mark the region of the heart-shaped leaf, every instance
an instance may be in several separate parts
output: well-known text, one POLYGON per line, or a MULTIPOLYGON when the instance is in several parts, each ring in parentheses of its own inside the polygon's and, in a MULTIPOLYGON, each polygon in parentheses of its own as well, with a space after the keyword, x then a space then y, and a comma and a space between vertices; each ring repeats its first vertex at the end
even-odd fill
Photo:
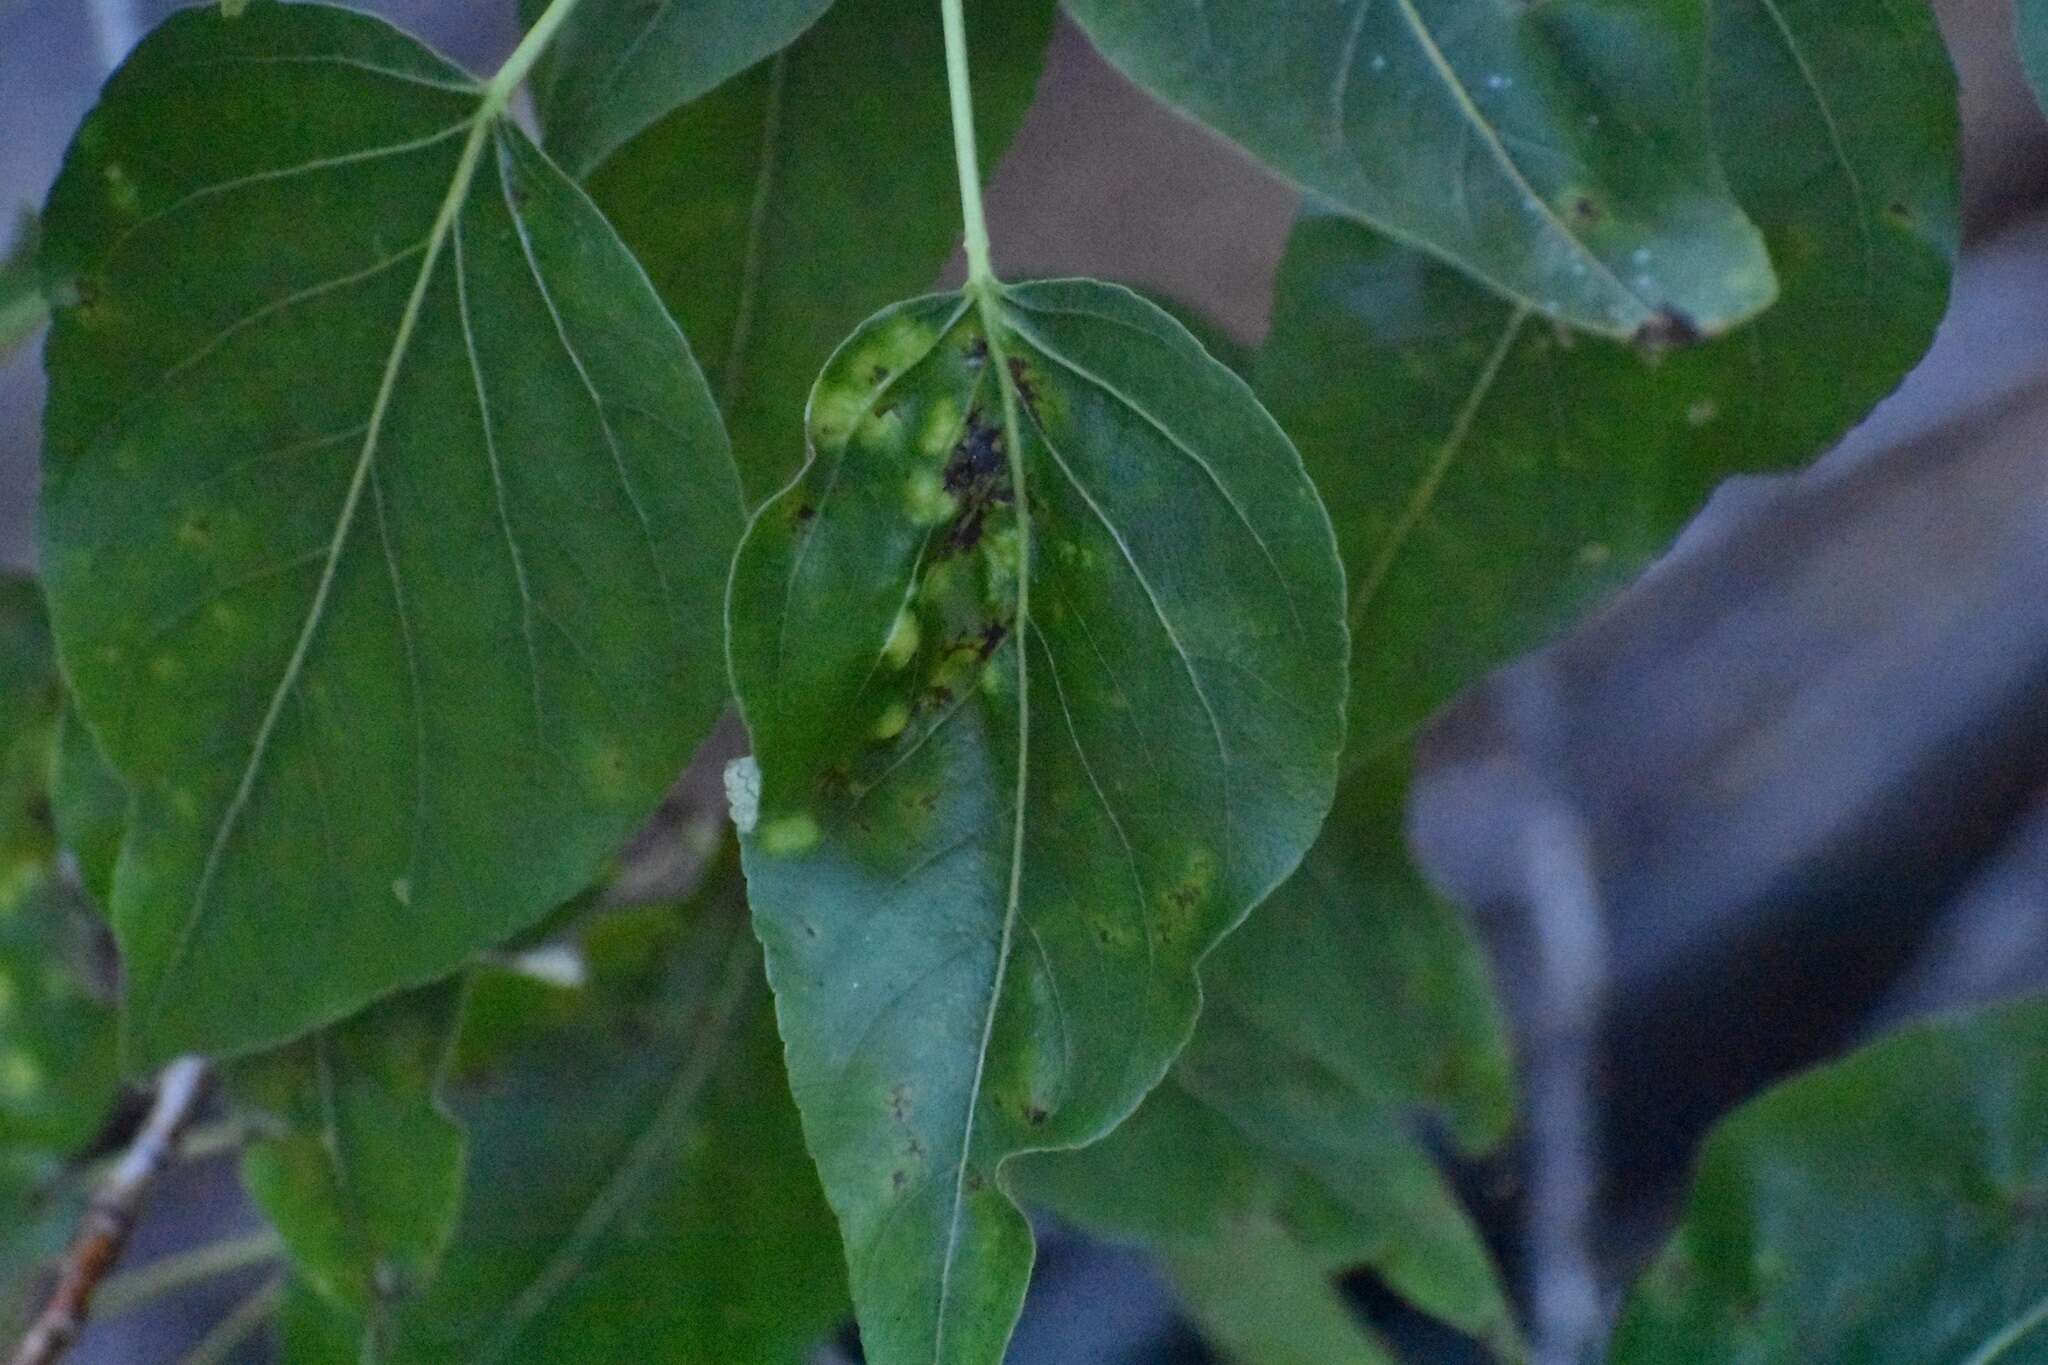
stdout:
POLYGON ((1761 239, 1728 194, 1709 149, 1701 99, 1706 0, 1549 0, 1542 4, 1401 0, 1068 0, 1068 8, 1107 57, 1136 81, 1225 133, 1293 179, 1392 236, 1454 264, 1508 298, 1579 328, 1618 337, 1714 335, 1766 308, 1775 288, 1761 239))
MULTIPOLYGON (((648 272, 699 355, 720 401, 751 507, 785 486, 803 459, 803 407, 811 383, 846 335, 880 308, 931 287, 957 240, 959 223, 940 12, 935 0, 840 0, 824 18, 786 50, 652 127, 613 154, 588 180, 587 188, 648 272)), ((981 165, 993 166, 1032 104, 1054 12, 1050 0, 1008 0, 978 11, 969 37, 981 165)))
POLYGON ((1890 390, 1924 351, 1945 308, 1957 227, 1954 81, 1939 34, 1925 5, 1856 0, 1822 12, 1790 10, 1769 0, 1713 0, 1711 92, 1717 145, 1740 200, 1766 234, 1783 289, 1776 307, 1736 335, 1663 353, 1565 333, 1420 252, 1397 245, 1345 216, 1311 209, 1299 224, 1278 278, 1274 328, 1259 368, 1259 391, 1300 447, 1331 509, 1350 572, 1355 659, 1349 737, 1356 761, 1399 741, 1460 686, 1561 627, 1660 553, 1719 481, 1737 473, 1780 468, 1816 455, 1890 390))
POLYGON ((1322 820, 1333 787, 1344 679, 1340 573, 1320 504, 1289 444, 1240 382, 1167 316, 1120 288, 1070 280, 930 298, 889 310, 854 335, 822 374, 808 410, 813 462, 754 519, 735 566, 729 610, 733 672, 759 763, 741 789, 747 875, 807 1137, 844 1232, 867 1353, 880 1365, 998 1361, 1017 1314, 1033 1253, 1029 1228, 1000 1181, 1010 1155, 1099 1139, 1158 1081, 1194 1023, 1200 958, 1293 868, 1322 820))
POLYGON ((349 1015, 377 996, 441 976, 581 890, 656 801, 722 706, 717 602, 740 514, 735 475, 707 386, 643 274, 587 199, 464 76, 377 19, 319 5, 262 6, 230 21, 207 8, 178 13, 136 49, 82 127, 51 198, 44 261, 70 298, 53 319, 41 543, 56 629, 80 713, 130 790, 132 811, 112 898, 128 976, 127 1057, 139 1068, 181 1051, 246 1052, 349 1015))

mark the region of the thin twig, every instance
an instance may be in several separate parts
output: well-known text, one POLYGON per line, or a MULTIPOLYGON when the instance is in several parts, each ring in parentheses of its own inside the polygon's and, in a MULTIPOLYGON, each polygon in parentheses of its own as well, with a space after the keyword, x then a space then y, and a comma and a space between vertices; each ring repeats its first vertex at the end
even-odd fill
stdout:
POLYGON ((82 1330, 96 1290, 121 1255, 152 1187, 172 1158, 182 1132, 195 1118, 208 1083, 209 1069, 200 1058, 184 1058, 170 1064, 159 1076, 154 1102, 133 1142, 89 1203, 61 1265, 50 1298, 15 1350, 11 1365, 50 1365, 64 1355, 82 1330))
POLYGON ((1605 1327, 1600 1281, 1592 1247, 1592 1220, 1599 1182, 1599 1120, 1593 1090, 1606 985, 1608 945, 1603 910, 1583 819, 1562 801, 1540 803, 1527 818, 1522 841, 1527 893, 1536 931, 1538 1000, 1534 1021, 1528 1098, 1532 1171, 1529 1228, 1535 1365, 1583 1365, 1596 1358, 1605 1327))
POLYGON ((284 1281, 281 1275, 269 1279, 218 1322, 180 1361, 180 1365, 220 1365, 268 1321, 278 1308, 283 1296, 284 1281))
POLYGON ((186 1287, 272 1261, 284 1254, 284 1243, 275 1230, 266 1226, 250 1233, 210 1243, 184 1252, 159 1258, 135 1270, 111 1276, 102 1285, 95 1300, 98 1317, 113 1317, 169 1296, 186 1287))

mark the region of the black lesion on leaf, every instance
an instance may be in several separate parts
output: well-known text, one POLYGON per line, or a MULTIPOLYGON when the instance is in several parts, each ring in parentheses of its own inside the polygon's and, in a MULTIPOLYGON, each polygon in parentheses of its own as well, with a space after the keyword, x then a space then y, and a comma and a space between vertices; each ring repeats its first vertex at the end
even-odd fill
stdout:
POLYGON ((1648 357, 1655 358, 1667 351, 1696 344, 1704 340, 1704 335, 1690 317, 1678 309, 1666 305, 1640 326, 1633 338, 1635 346, 1648 357))
POLYGON ((973 664, 985 664, 990 660, 1010 634, 1011 622, 1004 620, 990 620, 977 630, 969 630, 951 638, 944 645, 941 654, 942 662, 958 659, 973 664))
POLYGON ((940 557, 971 550, 980 545, 990 507, 1012 503, 1015 495, 1010 483, 1005 438, 978 407, 968 412, 964 433, 954 447, 942 472, 942 487, 957 500, 959 509, 937 551, 940 557))
POLYGON ((986 362, 988 351, 987 339, 982 336, 976 336, 971 340, 964 353, 964 358, 969 368, 978 369, 986 362))
POLYGON ((1046 1123, 1049 1117, 1048 1109, 1036 1103, 1025 1106, 1023 1116, 1028 1125, 1034 1127, 1041 1127, 1046 1123))

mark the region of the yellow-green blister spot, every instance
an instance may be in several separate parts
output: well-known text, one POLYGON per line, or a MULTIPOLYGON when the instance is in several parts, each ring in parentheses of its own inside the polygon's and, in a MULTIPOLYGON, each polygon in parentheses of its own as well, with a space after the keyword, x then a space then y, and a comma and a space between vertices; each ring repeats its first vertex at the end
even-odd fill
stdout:
POLYGON ((918 592, 919 599, 929 605, 943 600, 952 588, 956 561, 946 560, 930 566, 926 571, 918 592))
POLYGON ((1012 525, 985 535, 982 542, 983 561, 985 566, 986 601, 999 610, 1015 599, 1021 561, 1021 538, 1018 528, 1012 525))
POLYGON ((813 392, 810 409, 810 429, 813 440, 819 447, 832 447, 844 440, 864 411, 871 397, 871 390, 857 383, 846 381, 829 372, 813 392))
POLYGON ((938 525, 950 519, 958 510, 958 501, 944 488, 940 475, 936 470, 921 467, 912 471, 905 488, 906 514, 913 524, 921 526, 938 525))
POLYGON ((915 616, 907 610, 899 613, 882 651, 883 662, 892 669, 899 670, 907 666, 916 654, 921 641, 921 629, 915 616))
POLYGON ((821 832, 815 819, 807 813, 781 817, 764 823, 759 827, 758 844, 764 853, 775 856, 791 856, 807 852, 820 842, 821 832))
POLYGON ((916 363, 929 353, 938 340, 938 329, 926 321, 907 317, 898 319, 879 332, 867 346, 863 347, 856 360, 855 375, 866 377, 881 369, 892 377, 916 363))
POLYGON ((879 741, 892 740, 903 733, 909 723, 909 709, 899 701, 886 708, 870 730, 871 737, 879 741))
POLYGON ((858 433, 860 442, 865 446, 886 451, 897 447, 901 441, 904 423, 901 414, 894 406, 869 412, 861 422, 858 433))
POLYGON ((945 459, 958 441, 962 425, 962 414, 956 401, 946 396, 939 396, 932 401, 927 410, 919 441, 919 449, 924 456, 936 461, 945 459))
POLYGON ((0 1096, 13 1101, 24 1101, 35 1095, 42 1085, 42 1072, 32 1057, 23 1050, 15 1049, 8 1052, 0 1061, 0 1096))
POLYGON ((104 169, 104 175, 108 185, 108 200, 111 208, 120 215, 130 217, 138 215, 141 210, 140 194, 134 183, 125 170, 118 162, 109 162, 104 169))

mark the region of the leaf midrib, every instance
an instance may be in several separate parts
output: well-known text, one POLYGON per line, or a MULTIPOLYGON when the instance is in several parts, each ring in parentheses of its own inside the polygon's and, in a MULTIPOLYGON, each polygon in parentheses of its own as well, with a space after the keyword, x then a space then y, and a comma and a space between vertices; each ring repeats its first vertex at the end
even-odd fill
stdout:
POLYGON ((968 1172, 989 1051, 1005 985, 1021 904, 1030 752, 1029 651, 1025 644, 1031 626, 1029 592, 1033 569, 1032 525, 1015 386, 1002 336, 1002 289, 991 280, 968 285, 988 349, 987 364, 994 370, 1000 399, 1018 542, 1016 617, 1011 630, 1017 673, 1017 771, 1013 800, 1010 872, 995 966, 965 1111, 962 1141, 939 1284, 933 1347, 933 1365, 943 1365, 952 1271, 958 1256, 968 1172))
POLYGON ((400 319, 372 406, 361 451, 353 471, 306 618, 258 728, 238 784, 218 824, 196 886, 192 905, 159 974, 146 1017, 152 1031, 159 1025, 173 993, 172 986, 192 948, 229 840, 250 798, 287 701, 299 681, 325 612, 375 459, 384 421, 437 265, 473 180, 483 147, 499 118, 487 98, 472 117, 469 133, 426 242, 418 274, 400 319))
POLYGON ((630 1207, 637 1188, 670 1147, 724 1060, 742 1009, 753 995, 757 977, 752 934, 746 915, 731 906, 727 939, 716 979, 706 988, 709 996, 698 1015, 691 1046, 675 1079, 647 1126, 634 1141, 621 1165, 601 1188, 555 1252, 513 1300, 498 1327, 470 1358, 471 1365, 487 1365, 503 1356, 529 1324, 584 1266, 604 1241, 609 1227, 630 1207))
MULTIPOLYGON (((1440 46, 1412 0, 1395 0, 1405 23, 1463 117, 1487 147, 1496 162, 1533 211, 1588 264, 1590 270, 1607 281, 1623 297, 1631 300, 1646 314, 1654 311, 1651 304, 1623 281, 1580 237, 1574 234, 1544 197, 1536 192, 1493 124, 1489 121, 1440 46)), ((1527 306, 1535 305, 1517 292, 1516 297, 1527 306)), ((1369 7, 1373 0, 1361 0, 1362 7, 1369 7)))
POLYGON ((1453 463, 1465 447, 1475 422, 1532 310, 1525 305, 1514 309, 1433 459, 1358 586, 1348 611, 1348 624, 1354 639, 1359 636, 1363 619, 1414 532, 1432 506, 1453 463))
POLYGON ((740 288, 736 303, 734 324, 721 377, 720 404, 730 424, 746 367, 746 350, 750 344, 758 305, 767 227, 778 177, 782 119, 786 95, 789 49, 785 48, 772 59, 762 120, 760 166, 742 251, 740 288))

